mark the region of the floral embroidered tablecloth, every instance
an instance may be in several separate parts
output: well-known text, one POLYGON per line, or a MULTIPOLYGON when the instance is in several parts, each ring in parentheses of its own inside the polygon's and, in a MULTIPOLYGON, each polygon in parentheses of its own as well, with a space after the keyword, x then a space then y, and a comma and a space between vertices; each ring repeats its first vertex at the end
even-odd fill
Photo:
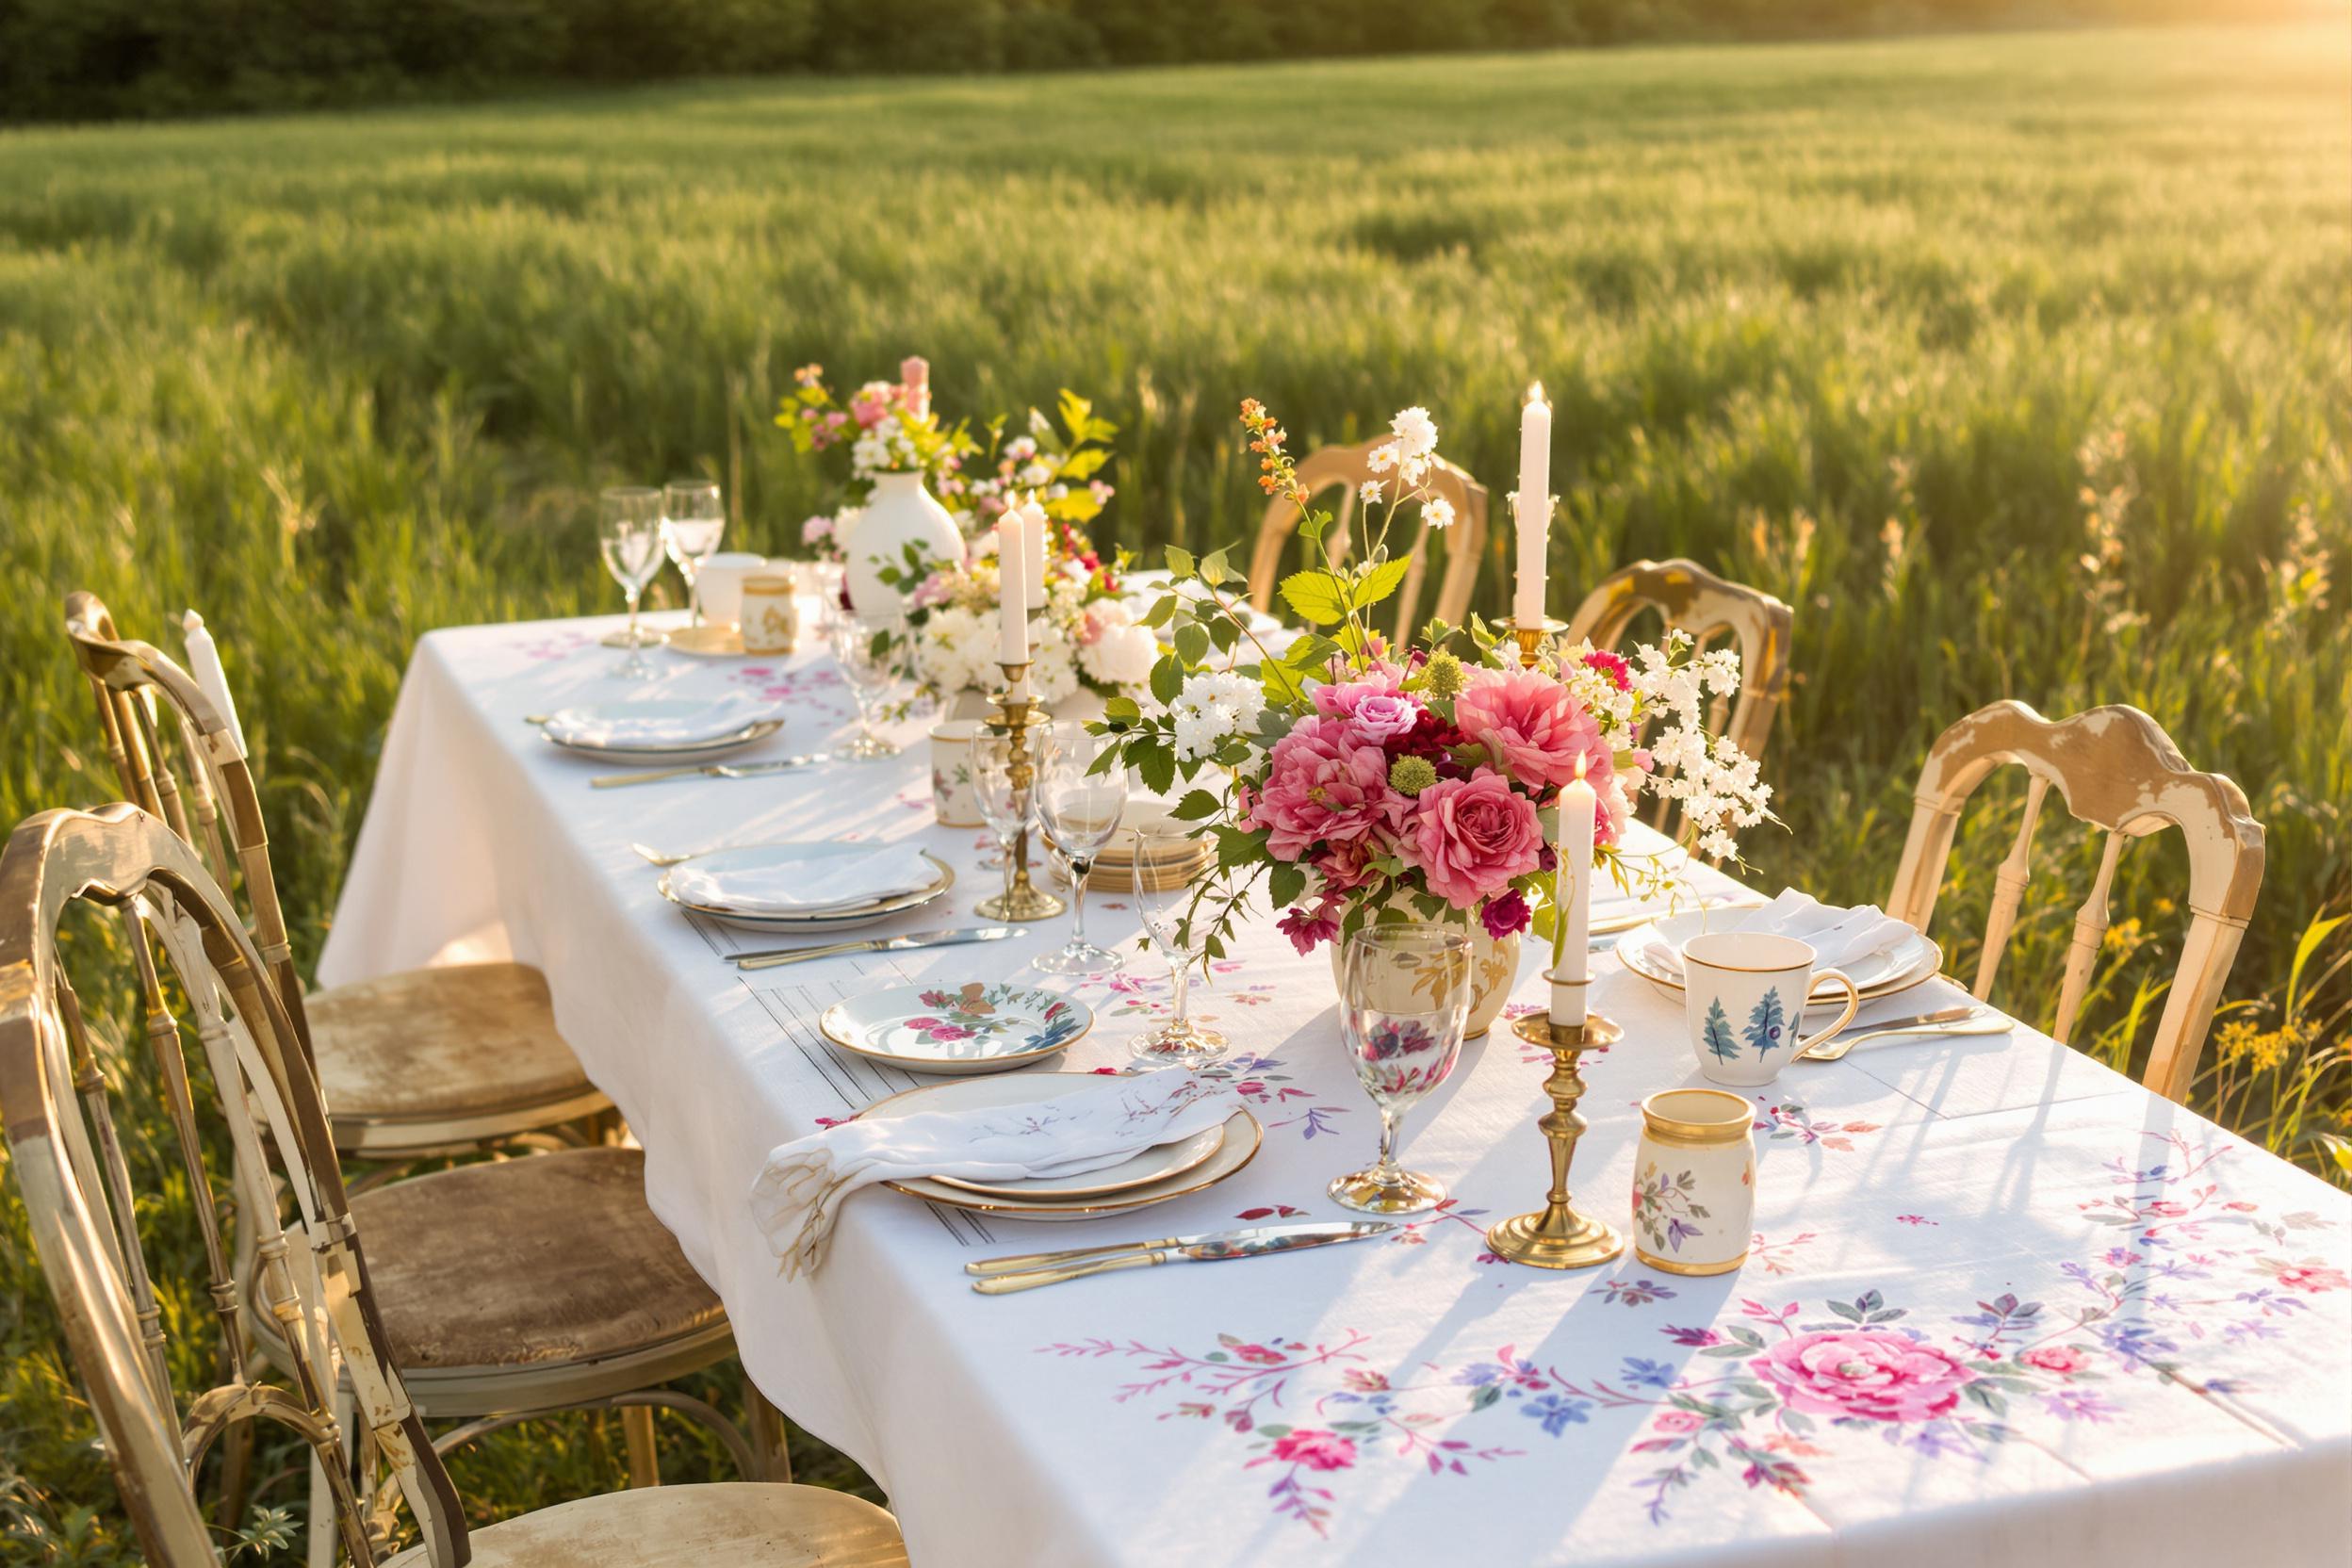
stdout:
MULTIPOLYGON (((596 620, 435 632, 413 662, 320 978, 330 984, 439 957, 514 955, 547 971, 564 1032, 645 1144, 650 1201, 726 1301, 750 1372, 785 1412, 854 1455, 888 1488, 918 1564, 1837 1563, 2343 1563, 2352 1518, 2352 1200, 2037 1034, 1868 1046, 1838 1063, 1794 1066, 1755 1099, 1758 1232, 1746 1266, 1713 1280, 1668 1275, 1633 1260, 1567 1276, 1516 1268, 1486 1253, 1482 1228, 1541 1197, 1541 1062, 1504 1029, 1466 1049, 1453 1079, 1408 1119, 1407 1161, 1447 1181, 1456 1199, 1383 1240, 1243 1264, 1161 1268, 996 1299, 965 1289, 967 1258, 1297 1217, 1341 1217, 1323 1184, 1370 1157, 1377 1120, 1339 1053, 1328 959, 1296 955, 1265 920, 1198 1001, 1241 1046, 1223 1069, 1267 1130, 1256 1161, 1225 1184, 1128 1219, 1052 1227, 980 1221, 877 1190, 852 1200, 823 1273, 788 1285, 752 1226, 743 1197, 768 1148, 917 1081, 828 1051, 811 1026, 824 1003, 889 983, 1022 980, 1070 992, 1099 1018, 1060 1066, 1124 1068, 1127 1040, 1168 1008, 1164 969, 1140 953, 1119 974, 1073 983, 1024 969, 1066 923, 997 946, 838 960, 743 977, 720 959, 738 939, 680 918, 630 849, 791 839, 917 839, 957 868, 954 907, 901 917, 906 929, 963 923, 993 880, 976 835, 933 824, 921 722, 903 726, 901 759, 743 781, 598 792, 519 715, 619 695, 596 620)), ((1678 1005, 1607 961, 1595 995, 1627 1037, 1586 1063, 1588 1133, 1574 1175, 1582 1201, 1627 1226, 1642 1096, 1698 1077, 1678 1005)), ((701 663, 663 654, 663 695, 761 690, 791 709, 777 749, 814 750, 846 721, 849 701, 825 660, 701 663)), ((1939 982, 1865 1010, 1868 1021, 1957 998, 1939 982)), ((1091 901, 1098 934, 1133 933, 1133 910, 1118 893, 1091 901)), ((1540 997, 1531 955, 1516 999, 1540 997)))

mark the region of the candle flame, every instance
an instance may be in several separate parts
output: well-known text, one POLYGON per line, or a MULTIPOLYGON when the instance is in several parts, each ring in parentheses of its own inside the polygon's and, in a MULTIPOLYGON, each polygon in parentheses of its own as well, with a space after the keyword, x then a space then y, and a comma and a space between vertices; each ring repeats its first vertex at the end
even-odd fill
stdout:
POLYGON ((1582 783, 1586 778, 1588 754, 1580 749, 1576 756, 1576 781, 1582 783))
POLYGON ((1527 392, 1525 401, 1529 404, 1545 402, 1545 394, 1543 384, 1540 381, 1530 382, 1527 392))

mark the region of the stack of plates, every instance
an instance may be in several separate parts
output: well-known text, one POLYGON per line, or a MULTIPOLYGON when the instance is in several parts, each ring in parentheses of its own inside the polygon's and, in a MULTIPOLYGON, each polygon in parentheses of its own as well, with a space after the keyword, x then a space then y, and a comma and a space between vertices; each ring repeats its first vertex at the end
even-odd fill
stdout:
MULTIPOLYGON (((1670 999, 1679 1003, 1685 990, 1682 975, 1660 962, 1645 949, 1654 939, 1678 950, 1683 942, 1703 932, 1735 930, 1754 912, 1695 910, 1658 919, 1627 932, 1614 949, 1630 971, 1642 976, 1670 999)), ((1942 955, 1936 942, 1915 931, 1908 939, 1891 950, 1838 967, 1852 980, 1865 1003, 1912 988, 1939 973, 1942 955)), ((1844 991, 1817 978, 1808 1006, 1841 1004, 1844 991)))
POLYGON ((870 854, 874 846, 861 843, 812 842, 748 846, 720 850, 681 861, 665 873, 658 885, 662 896, 681 907, 740 928, 766 933, 813 934, 863 927, 938 900, 954 886, 954 870, 926 851, 923 856, 936 871, 936 880, 927 886, 858 906, 828 908, 821 912, 787 914, 749 909, 693 899, 681 894, 674 879, 677 872, 690 867, 715 873, 757 870, 764 866, 819 858, 870 854))
MULTIPOLYGON (((895 1190, 939 1204, 1004 1217, 1047 1221, 1086 1219, 1141 1208, 1212 1187, 1249 1165, 1262 1142, 1263 1128, 1247 1109, 1240 1109, 1220 1126, 1143 1152, 1120 1165, 1073 1175, 985 1183, 954 1178, 925 1178, 886 1183, 895 1190)), ((914 1090, 870 1105, 863 1117, 892 1117, 1032 1102, 1089 1085, 1095 1074, 1058 1072, 991 1078, 970 1078, 914 1090)))
MULTIPOLYGON (((1137 855, 1136 830, 1184 832, 1189 827, 1168 816, 1165 802, 1148 798, 1130 800, 1116 836, 1098 857, 1089 878, 1090 891, 1168 890, 1188 885, 1215 863, 1214 839, 1186 840, 1177 846, 1157 845, 1157 853, 1148 858, 1137 855)), ((1068 884, 1067 867, 1058 856, 1053 856, 1053 869, 1057 879, 1068 884)))
POLYGON ((651 761, 683 766, 713 760, 771 736, 783 727, 783 719, 771 716, 765 705, 747 705, 740 697, 716 700, 653 699, 564 709, 542 722, 540 734, 550 744, 603 762, 632 763, 651 761))

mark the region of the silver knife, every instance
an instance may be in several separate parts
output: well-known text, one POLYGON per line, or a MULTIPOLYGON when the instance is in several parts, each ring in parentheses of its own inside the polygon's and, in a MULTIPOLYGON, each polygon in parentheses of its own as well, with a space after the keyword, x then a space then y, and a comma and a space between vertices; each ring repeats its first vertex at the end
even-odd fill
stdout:
POLYGON ((746 763, 716 763, 674 767, 640 772, 600 776, 589 779, 592 789, 605 789, 664 781, 696 776, 733 778, 757 776, 815 764, 827 760, 824 754, 808 754, 746 763))
POLYGON ((1025 927, 1000 926, 947 928, 884 938, 857 939, 823 945, 753 951, 732 956, 737 967, 746 970, 765 969, 809 959, 859 952, 894 952, 913 949, 998 940, 1028 934, 1025 927))
POLYGON ((966 1265, 968 1272, 984 1276, 974 1281, 972 1290, 984 1294, 1008 1294, 1117 1270, 1171 1263, 1243 1259, 1360 1240, 1397 1230, 1396 1222, 1354 1221, 1266 1226, 1134 1244, 992 1259, 966 1265))

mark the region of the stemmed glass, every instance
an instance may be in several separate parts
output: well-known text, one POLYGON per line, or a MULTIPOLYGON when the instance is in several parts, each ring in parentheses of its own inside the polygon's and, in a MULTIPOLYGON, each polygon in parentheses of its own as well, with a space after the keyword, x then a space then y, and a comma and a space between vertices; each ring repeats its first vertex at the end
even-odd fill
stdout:
POLYGON ((703 564, 719 547, 727 523, 719 484, 705 481, 674 481, 665 485, 662 495, 662 533, 667 554, 684 580, 689 593, 690 626, 701 626, 704 620, 696 580, 703 564))
POLYGON ((900 754, 900 746, 873 732, 874 710, 896 679, 896 623, 869 619, 845 612, 837 617, 831 628, 832 649, 858 708, 858 724, 855 735, 834 753, 838 759, 872 761, 900 754))
POLYGON ((1381 1117, 1379 1160, 1372 1168, 1336 1177, 1327 1190, 1338 1203, 1364 1213, 1393 1214, 1425 1211, 1446 1200, 1446 1189, 1436 1178, 1404 1169, 1395 1162, 1402 1115, 1447 1078, 1460 1054, 1470 997, 1471 950, 1466 931, 1458 926, 1405 922, 1365 927, 1348 939, 1342 961, 1342 1029, 1352 1065, 1381 1117))
POLYGON ((1181 831, 1140 827, 1135 834, 1135 889, 1144 926, 1157 951, 1169 963, 1174 1015, 1168 1022, 1131 1042, 1133 1057, 1158 1064, 1197 1068, 1221 1058, 1230 1045, 1224 1035, 1194 1023, 1188 1016, 1188 972, 1200 960, 1207 939, 1208 922, 1192 920, 1192 878, 1168 873, 1167 867, 1191 866, 1200 842, 1181 831))
POLYGON ((998 860, 1003 868, 1005 896, 1011 896, 1016 867, 1013 853, 1014 841, 1024 831, 1030 816, 1030 792, 1014 787, 1011 776, 1011 741, 1008 731, 988 728, 974 739, 972 749, 975 797, 984 824, 998 841, 998 860))
POLYGON ((1034 967, 1051 973, 1100 973, 1119 968, 1121 956, 1086 940, 1084 929, 1085 889, 1095 859, 1118 831, 1129 790, 1125 770, 1114 766, 1097 774, 1089 771, 1098 754, 1098 741, 1074 725, 1032 728, 1039 752, 1035 795, 1037 819, 1048 843, 1070 864, 1073 917, 1070 939, 1061 948, 1032 960, 1034 967))
POLYGON ((638 616, 642 594, 662 564, 662 493, 649 487, 622 487, 604 490, 599 501, 599 543, 603 563, 627 596, 629 618, 627 630, 605 639, 609 645, 629 648, 629 656, 612 672, 623 679, 648 679, 657 673, 643 656, 642 648, 666 641, 662 633, 641 629, 638 616))

